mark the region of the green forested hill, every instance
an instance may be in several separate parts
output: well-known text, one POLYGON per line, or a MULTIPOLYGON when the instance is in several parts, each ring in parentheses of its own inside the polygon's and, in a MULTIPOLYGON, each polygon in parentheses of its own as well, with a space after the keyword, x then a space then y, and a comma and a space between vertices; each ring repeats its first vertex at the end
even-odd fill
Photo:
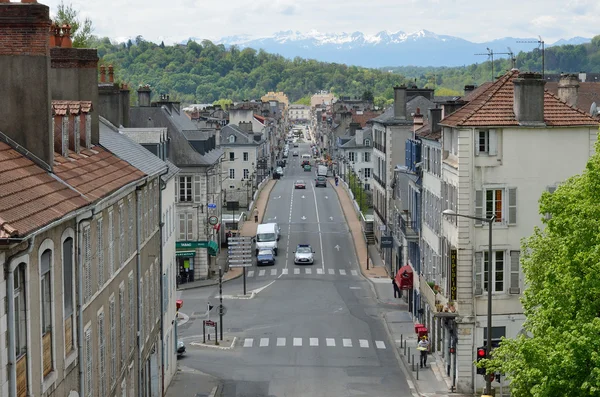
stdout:
MULTIPOLYGON (((402 67, 379 70, 296 58, 289 60, 281 56, 251 49, 226 48, 208 41, 200 43, 190 42, 186 45, 167 46, 154 44, 138 37, 135 41, 121 44, 112 44, 108 38, 100 39, 94 43, 104 64, 114 64, 118 79, 132 85, 149 84, 154 88, 154 94, 167 93, 185 103, 206 103, 221 99, 241 100, 258 98, 270 91, 284 91, 292 101, 306 102, 308 96, 320 90, 329 90, 336 94, 354 97, 373 94, 377 104, 382 105, 393 97, 393 85, 415 81, 419 87, 436 88, 437 95, 459 95, 466 84, 480 84, 491 79, 491 66, 490 62, 454 68, 402 67)), ((600 36, 596 36, 590 44, 553 47, 546 49, 545 72, 600 72, 600 36)), ((523 70, 541 71, 541 54, 538 49, 528 53, 519 53, 516 58, 516 67, 523 70)), ((501 59, 494 62, 495 75, 502 74, 511 67, 509 60, 501 59)))

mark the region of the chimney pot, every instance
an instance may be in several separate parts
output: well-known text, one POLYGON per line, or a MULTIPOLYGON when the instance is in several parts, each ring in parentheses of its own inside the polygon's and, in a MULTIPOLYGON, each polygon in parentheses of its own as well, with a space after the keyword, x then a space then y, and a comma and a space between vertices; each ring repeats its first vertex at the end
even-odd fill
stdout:
POLYGON ((525 72, 527 73, 519 73, 518 77, 514 79, 513 109, 517 121, 522 125, 537 125, 544 124, 544 89, 545 81, 541 78, 541 74, 537 73, 525 72))
POLYGON ((100 68, 100 82, 105 82, 106 80, 106 67, 103 65, 101 65, 100 68))
POLYGON ((62 26, 63 37, 62 38, 61 47, 66 48, 71 48, 72 46, 72 41, 70 35, 71 26, 67 24, 66 24, 62 26))
POLYGON ((114 70, 113 65, 109 65, 108 68, 108 70, 109 82, 112 83, 114 82, 114 70))
POLYGON ((59 25, 55 25, 54 35, 55 39, 55 46, 57 47, 61 47, 62 45, 62 41, 61 28, 59 25))

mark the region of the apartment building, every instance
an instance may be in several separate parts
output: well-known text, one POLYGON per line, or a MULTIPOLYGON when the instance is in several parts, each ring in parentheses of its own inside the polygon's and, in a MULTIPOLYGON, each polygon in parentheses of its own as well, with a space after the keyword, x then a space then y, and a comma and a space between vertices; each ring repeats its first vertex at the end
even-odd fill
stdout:
POLYGON ((288 107, 288 119, 291 123, 300 122, 308 122, 311 117, 310 106, 297 104, 293 104, 288 107))

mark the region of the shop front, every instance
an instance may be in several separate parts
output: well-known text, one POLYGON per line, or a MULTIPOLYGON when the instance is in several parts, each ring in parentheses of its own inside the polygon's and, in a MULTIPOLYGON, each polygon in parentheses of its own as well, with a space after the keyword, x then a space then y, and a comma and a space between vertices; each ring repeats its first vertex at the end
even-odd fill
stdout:
POLYGON ((203 255, 216 256, 218 252, 218 242, 212 241, 182 241, 176 242, 176 257, 178 273, 177 281, 177 285, 183 284, 194 281, 200 277, 197 272, 198 264, 198 256, 203 255))

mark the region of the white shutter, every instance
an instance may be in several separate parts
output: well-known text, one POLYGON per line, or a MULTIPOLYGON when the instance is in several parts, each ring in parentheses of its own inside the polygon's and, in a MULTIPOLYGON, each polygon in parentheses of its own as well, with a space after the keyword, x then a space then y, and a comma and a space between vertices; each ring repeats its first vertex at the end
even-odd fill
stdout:
POLYGON ((120 249, 120 267, 123 266, 126 258, 124 232, 125 234, 125 216, 124 205, 120 203, 119 208, 119 227, 120 249))
POLYGON ((488 155, 493 156, 497 155, 497 149, 498 143, 496 131, 495 129, 490 129, 488 133, 488 155))
POLYGON ((516 188, 509 188, 508 191, 508 223, 509 225, 513 225, 517 223, 517 197, 516 188))
POLYGON ((479 146, 480 132, 479 130, 475 130, 474 136, 475 154, 477 157, 480 153, 479 146))
POLYGON ((186 214, 184 213, 179 213, 179 240, 184 241, 185 241, 187 237, 186 228, 186 214))
MULTIPOLYGON (((483 218, 484 214, 483 208, 484 202, 484 191, 480 190, 476 190, 478 191, 475 191, 475 216, 479 218, 483 218)), ((476 220, 475 221, 475 225, 482 225, 482 221, 476 220)))
POLYGON ((120 286, 119 292, 120 322, 119 326, 120 336, 120 367, 124 365, 126 356, 126 335, 127 327, 125 319, 126 319, 126 307, 127 309, 125 298, 124 284, 120 286))
POLYGON ((520 251, 510 251, 510 285, 509 294, 520 294, 520 251))
POLYGON ((105 353, 104 320, 104 312, 101 312, 98 316, 98 325, 99 359, 99 366, 98 370, 99 374, 98 381, 99 379, 99 396, 106 396, 106 387, 105 364, 105 359, 106 351, 105 353))
POLYGON ((92 375, 93 361, 91 337, 91 327, 85 330, 85 355, 86 359, 85 368, 85 397, 93 397, 93 379, 92 375))
POLYGON ((474 295, 483 295, 483 252, 476 252, 474 256, 474 266, 475 288, 474 295))
POLYGON ((193 217, 191 213, 187 213, 189 214, 186 214, 187 220, 186 224, 186 228, 187 240, 191 241, 192 239, 193 241, 193 217))
POLYGON ((114 245, 114 220, 113 211, 111 210, 108 214, 108 229, 109 251, 109 274, 111 278, 114 274, 115 268, 114 245))
POLYGON ((194 203, 198 203, 202 201, 201 192, 201 175, 199 174, 195 174, 194 177, 194 203))
MULTIPOLYGON (((549 186, 545 189, 550 193, 554 193, 556 191, 557 187, 555 186, 549 186)), ((548 220, 550 220, 552 217, 550 213, 546 213, 545 215, 545 219, 548 220)))
POLYGON ((180 183, 181 178, 177 178, 175 181, 174 185, 175 193, 175 203, 178 203, 179 201, 179 195, 180 183))
POLYGON ((146 316, 144 296, 144 281, 142 277, 139 282, 139 295, 138 299, 139 303, 139 309, 142 313, 142 320, 141 327, 139 331, 140 338, 140 342, 141 346, 143 346, 144 340, 144 332, 146 328, 145 325, 146 316))
POLYGON ((115 300, 113 295, 109 302, 109 315, 110 337, 110 350, 111 354, 110 363, 110 383, 111 387, 116 384, 116 349, 116 329, 115 306, 115 300))
MULTIPOLYGON (((134 283, 133 274, 130 274, 128 280, 128 289, 129 311, 129 318, 134 319, 137 314, 135 310, 135 305, 134 294, 135 292, 134 287, 134 283)), ((126 353, 126 358, 130 350, 135 346, 135 342, 136 328, 135 326, 129 326, 130 334, 129 340, 130 342, 130 347, 126 353)))
POLYGON ((128 226, 127 224, 129 241, 128 244, 129 248, 128 251, 128 255, 132 254, 136 249, 135 238, 134 227, 135 217, 134 215, 135 213, 133 197, 128 198, 128 226))
POLYGON ((84 262, 84 301, 87 303, 91 296, 91 238, 90 227, 89 225, 84 228, 83 236, 84 262))
POLYGON ((104 253, 103 234, 103 218, 99 217, 97 220, 97 250, 98 284, 99 291, 104 284, 105 278, 104 253))

